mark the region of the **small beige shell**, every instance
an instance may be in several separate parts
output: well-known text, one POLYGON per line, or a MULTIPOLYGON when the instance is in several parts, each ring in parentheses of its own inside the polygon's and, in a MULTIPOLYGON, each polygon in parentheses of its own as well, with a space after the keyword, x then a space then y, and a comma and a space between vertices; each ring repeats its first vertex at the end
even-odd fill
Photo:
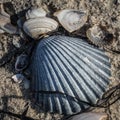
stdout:
POLYGON ((77 115, 74 116, 69 118, 70 119, 65 119, 68 120, 107 120, 107 116, 108 118, 107 114, 103 113, 97 113, 87 112, 89 113, 84 113, 77 115))
POLYGON ((32 8, 26 12, 26 19, 28 19, 40 17, 45 17, 47 13, 46 12, 43 8, 32 8))
POLYGON ((112 34, 108 33, 105 29, 102 29, 99 25, 95 24, 95 25, 87 30, 86 34, 89 40, 94 44, 100 46, 102 46, 110 44, 112 42, 113 38, 112 34))
POLYGON ((54 20, 50 18, 46 17, 38 17, 40 18, 31 19, 27 20, 24 24, 23 27, 23 29, 26 33, 26 34, 35 39, 39 38, 40 35, 48 33, 54 31, 58 28, 58 23, 54 20))
POLYGON ((61 10, 59 11, 54 13, 54 16, 56 16, 61 24, 68 32, 72 32, 79 29, 86 23, 87 19, 87 11, 82 11, 70 9, 63 9, 65 10, 61 10))

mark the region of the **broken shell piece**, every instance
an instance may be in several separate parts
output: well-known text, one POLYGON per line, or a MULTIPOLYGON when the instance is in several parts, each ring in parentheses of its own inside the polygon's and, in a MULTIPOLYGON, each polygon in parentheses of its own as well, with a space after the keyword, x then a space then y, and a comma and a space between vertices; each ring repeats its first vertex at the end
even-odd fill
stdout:
POLYGON ((70 9, 64 9, 66 10, 62 10, 54 13, 54 16, 56 16, 61 24, 68 32, 72 32, 79 29, 86 23, 87 19, 87 12, 86 11, 82 11, 70 9))
POLYGON ((26 34, 35 39, 39 38, 40 35, 48 33, 54 31, 58 28, 58 23, 54 20, 50 18, 46 17, 41 17, 34 19, 30 19, 25 22, 23 26, 23 28, 26 33, 26 34))
POLYGON ((4 10, 3 8, 3 4, 0 4, 0 33, 2 33, 6 32, 10 34, 16 34, 17 32, 17 28, 11 24, 10 17, 4 10))
POLYGON ((28 63, 28 59, 29 59, 28 55, 24 54, 20 54, 22 55, 18 56, 15 64, 15 68, 17 71, 21 71, 27 67, 28 63))
POLYGON ((112 34, 110 34, 106 31, 102 29, 101 28, 99 25, 94 25, 93 27, 88 29, 86 33, 87 36, 90 41, 94 44, 99 46, 103 46, 108 44, 111 43, 111 42, 113 38, 112 34))
POLYGON ((47 13, 46 12, 43 8, 31 8, 31 9, 27 11, 26 15, 26 19, 28 19, 40 17, 45 17, 47 13))
POLYGON ((17 75, 13 75, 12 78, 14 81, 15 82, 20 83, 26 78, 21 74, 15 74, 17 75))
POLYGON ((74 116, 69 118, 70 119, 65 119, 68 120, 106 120, 108 118, 107 114, 103 113, 97 113, 87 112, 89 113, 84 113, 77 115, 74 116))

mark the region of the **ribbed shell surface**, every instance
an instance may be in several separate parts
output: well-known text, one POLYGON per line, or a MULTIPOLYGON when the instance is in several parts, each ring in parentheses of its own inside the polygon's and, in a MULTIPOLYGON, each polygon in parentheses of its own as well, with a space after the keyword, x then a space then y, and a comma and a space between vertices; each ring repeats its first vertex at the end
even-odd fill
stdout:
POLYGON ((32 78, 31 87, 32 91, 40 91, 38 92, 34 92, 33 94, 33 98, 35 98, 37 105, 42 106, 46 113, 47 111, 51 112, 63 114, 72 114, 77 112, 82 111, 89 107, 89 106, 82 103, 77 100, 65 95, 58 93, 64 93, 73 97, 79 98, 80 100, 91 103, 96 103, 98 99, 102 97, 103 93, 105 92, 110 81, 109 80, 110 74, 111 76, 110 69, 110 63, 109 59, 105 54, 103 50, 94 47, 83 40, 78 38, 74 38, 65 36, 50 36, 52 37, 45 38, 41 41, 39 43, 33 54, 31 61, 31 68, 32 78), (49 91, 51 91, 55 92, 55 94, 50 93, 49 91), (48 91, 49 92, 44 93, 44 91, 48 91))

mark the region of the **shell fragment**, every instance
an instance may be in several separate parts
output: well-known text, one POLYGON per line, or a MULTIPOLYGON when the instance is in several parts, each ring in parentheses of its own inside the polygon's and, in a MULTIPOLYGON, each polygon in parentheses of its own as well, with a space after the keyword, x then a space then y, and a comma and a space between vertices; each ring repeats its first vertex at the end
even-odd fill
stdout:
POLYGON ((61 10, 55 13, 54 12, 54 16, 56 16, 61 24, 68 32, 72 32, 78 30, 79 29, 86 23, 87 19, 87 12, 86 11, 82 11, 70 9, 63 9, 65 10, 61 10))

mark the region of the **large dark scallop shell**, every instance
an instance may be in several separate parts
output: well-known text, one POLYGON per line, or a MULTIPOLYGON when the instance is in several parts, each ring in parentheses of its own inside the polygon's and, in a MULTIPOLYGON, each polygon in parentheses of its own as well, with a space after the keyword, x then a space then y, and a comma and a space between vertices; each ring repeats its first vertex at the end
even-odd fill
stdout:
POLYGON ((83 101, 95 104, 97 100, 101 98, 104 92, 105 92, 110 81, 109 78, 111 74, 110 69, 110 63, 109 59, 105 54, 103 50, 95 48, 84 41, 82 39, 63 36, 50 36, 52 37, 45 38, 39 43, 36 49, 33 54, 31 61, 31 65, 32 79, 31 88, 33 92, 33 97, 36 101, 37 105, 42 106, 46 113, 48 111, 50 112, 64 114, 71 114, 82 111, 89 107, 89 105, 87 105, 82 102, 77 102, 79 101, 70 97, 70 96, 78 98, 83 101), (64 93, 68 95, 65 95, 60 93, 64 93))

